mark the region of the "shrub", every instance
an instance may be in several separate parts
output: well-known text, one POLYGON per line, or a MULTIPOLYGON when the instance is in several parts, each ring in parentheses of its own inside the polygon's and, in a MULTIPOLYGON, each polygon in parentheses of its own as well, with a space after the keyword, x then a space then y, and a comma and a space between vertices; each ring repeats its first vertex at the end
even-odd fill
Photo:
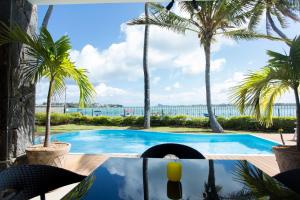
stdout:
POLYGON ((267 131, 278 131, 278 129, 283 129, 283 132, 288 133, 294 132, 294 128, 296 127, 295 121, 296 123, 296 118, 294 117, 274 117, 273 120, 273 125, 267 129, 269 130, 267 131))
POLYGON ((137 126, 143 126, 144 124, 144 117, 139 116, 141 117, 136 117, 136 119, 134 125, 137 126))
POLYGON ((160 116, 151 116, 151 120, 150 118, 151 122, 151 126, 163 126, 163 122, 162 124, 164 118, 160 116))
POLYGON ((110 120, 110 124, 113 126, 121 126, 123 122, 123 117, 111 117, 110 120))
POLYGON ((95 125, 105 125, 103 126, 111 125, 110 117, 104 116, 95 116, 97 117, 92 117, 92 124, 95 125))
POLYGON ((249 116, 241 116, 237 117, 233 117, 229 118, 224 121, 223 122, 223 128, 227 129, 236 130, 249 130, 256 131, 261 129, 262 127, 262 125, 258 121, 253 118, 249 116))
POLYGON ((170 117, 169 121, 168 119, 169 123, 169 126, 184 126, 186 125, 187 117, 188 116, 181 115, 177 115, 179 116, 174 116, 170 117))
MULTIPOLYGON (((294 128, 296 127, 295 122, 296 121, 295 117, 273 117, 273 125, 269 127, 266 127, 254 118, 249 116, 239 116, 228 118, 218 117, 217 119, 224 129, 231 130, 240 130, 272 132, 276 132, 280 129, 283 129, 285 133, 289 133, 294 132, 294 128)), ((95 116, 97 117, 87 116, 83 116, 79 113, 68 113, 66 114, 52 113, 51 118, 51 125, 59 125, 72 123, 76 124, 91 125, 116 126, 143 126, 144 118, 135 116, 123 117, 95 116)), ((209 128, 209 119, 204 117, 189 117, 181 115, 179 116, 151 116, 151 126, 175 126, 201 128, 209 128)), ((45 125, 46 117, 45 113, 36 113, 35 118, 37 125, 45 125)))
POLYGON ((124 117, 123 120, 122 125, 125 126, 134 126, 136 123, 137 117, 133 116, 127 116, 129 117, 124 117))
POLYGON ((208 118, 202 117, 193 117, 195 118, 190 118, 190 119, 186 121, 186 125, 187 127, 196 128, 205 128, 209 127, 209 122, 208 118))

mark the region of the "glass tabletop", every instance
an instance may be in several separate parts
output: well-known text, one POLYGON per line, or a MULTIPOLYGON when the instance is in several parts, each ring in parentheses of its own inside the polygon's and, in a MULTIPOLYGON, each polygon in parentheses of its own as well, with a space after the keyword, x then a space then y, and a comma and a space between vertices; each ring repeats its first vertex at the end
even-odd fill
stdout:
POLYGON ((64 200, 71 199, 81 199, 88 200, 103 199, 107 200, 132 199, 149 199, 153 200, 168 199, 184 199, 188 200, 201 199, 208 199, 212 200, 217 199, 300 199, 298 195, 264 173, 253 165, 246 161, 226 160, 209 160, 187 159, 174 160, 166 159, 150 159, 128 158, 110 158, 63 198, 64 200), (169 181, 167 174, 167 165, 171 162, 176 162, 181 164, 181 179, 177 182, 169 181))

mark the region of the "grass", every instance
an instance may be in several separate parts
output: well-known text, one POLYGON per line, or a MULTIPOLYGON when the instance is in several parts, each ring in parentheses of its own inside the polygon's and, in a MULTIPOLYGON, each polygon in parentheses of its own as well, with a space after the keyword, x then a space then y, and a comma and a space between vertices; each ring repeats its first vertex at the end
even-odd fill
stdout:
MULTIPOLYGON (((77 131, 85 130, 108 129, 126 130, 127 129, 139 130, 143 130, 143 127, 133 127, 127 126, 123 127, 113 126, 101 126, 87 125, 67 124, 68 125, 63 125, 51 126, 51 133, 59 133, 77 131)), ((197 128, 177 127, 153 127, 149 129, 146 131, 163 132, 186 133, 212 133, 211 129, 199 128, 197 128)), ((43 135, 45 130, 45 126, 36 126, 36 134, 39 135, 43 135)), ((245 131, 236 131, 226 130, 225 133, 245 133, 245 131)))

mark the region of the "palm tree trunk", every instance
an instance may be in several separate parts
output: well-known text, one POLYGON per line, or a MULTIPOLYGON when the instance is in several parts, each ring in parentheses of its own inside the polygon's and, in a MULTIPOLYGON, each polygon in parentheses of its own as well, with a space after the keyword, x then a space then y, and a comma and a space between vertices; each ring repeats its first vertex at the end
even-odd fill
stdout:
POLYGON ((53 83, 53 79, 51 79, 49 85, 47 100, 46 111, 46 127, 45 132, 44 147, 49 147, 50 143, 50 129, 51 113, 51 105, 52 91, 53 83))
POLYGON ((213 132, 220 133, 224 132, 223 128, 221 126, 218 122, 214 114, 212 109, 211 98, 210 78, 210 71, 211 47, 211 43, 212 42, 208 41, 204 44, 205 55, 206 63, 205 74, 206 92, 206 98, 208 114, 209 114, 210 125, 213 132))
POLYGON ((299 96, 298 87, 299 85, 295 87, 294 90, 295 97, 296 103, 296 117, 297 127, 296 125, 297 131, 297 148, 299 152, 300 150, 300 105, 299 96))
POLYGON ((146 23, 144 33, 144 42, 143 61, 144 80, 144 128, 146 129, 150 128, 150 82, 149 78, 148 61, 148 48, 149 32, 148 17, 148 3, 145 3, 145 11, 146 23))
POLYGON ((269 22, 272 28, 281 38, 286 39, 287 39, 287 36, 278 28, 274 22, 270 13, 270 11, 266 11, 266 15, 267 19, 269 22))
POLYGON ((47 28, 49 20, 51 16, 53 9, 53 5, 49 5, 46 13, 43 20, 42 25, 43 28, 47 28))

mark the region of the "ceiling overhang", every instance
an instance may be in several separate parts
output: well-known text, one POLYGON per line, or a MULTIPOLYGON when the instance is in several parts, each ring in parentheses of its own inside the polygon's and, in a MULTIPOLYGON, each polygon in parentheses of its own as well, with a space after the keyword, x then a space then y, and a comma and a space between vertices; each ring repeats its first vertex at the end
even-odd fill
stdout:
POLYGON ((50 5, 75 4, 90 4, 107 3, 136 3, 153 2, 157 2, 170 1, 168 0, 27 0, 33 4, 40 5, 50 5))

